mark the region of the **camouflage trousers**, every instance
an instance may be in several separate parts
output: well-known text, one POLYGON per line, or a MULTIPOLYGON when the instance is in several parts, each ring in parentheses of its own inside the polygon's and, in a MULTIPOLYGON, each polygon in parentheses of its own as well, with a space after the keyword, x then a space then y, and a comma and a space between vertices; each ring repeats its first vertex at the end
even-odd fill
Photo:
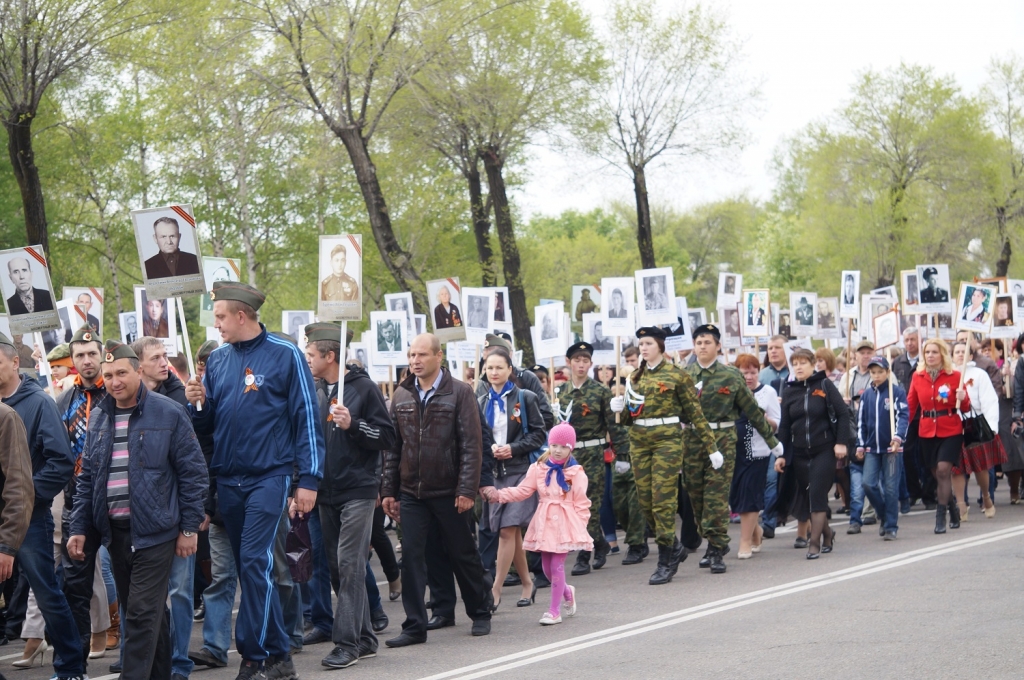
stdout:
MULTIPOLYGON (((640 509, 634 472, 632 467, 625 472, 620 473, 613 470, 612 484, 613 511, 617 522, 625 529, 625 541, 627 545, 644 545, 645 518, 640 509)), ((617 455, 617 462, 624 462, 631 463, 630 455, 617 455)))
POLYGON ((695 434, 688 430, 684 433, 685 449, 682 466, 682 479, 684 488, 689 496, 698 533, 714 548, 726 548, 729 542, 729 494, 735 465, 736 447, 736 428, 728 428, 714 431, 718 448, 724 458, 724 464, 719 470, 714 470, 701 442, 695 434))
POLYGON ((600 525, 600 511, 604 494, 605 480, 604 446, 598 446, 575 450, 572 455, 583 468, 588 478, 587 497, 591 501, 590 518, 587 525, 587 531, 597 546, 605 542, 603 530, 600 525))
POLYGON ((633 426, 630 430, 630 452, 639 506, 647 523, 653 528, 659 545, 672 546, 675 540, 675 518, 678 505, 677 479, 683 459, 683 448, 678 425, 661 425, 652 427, 633 426))

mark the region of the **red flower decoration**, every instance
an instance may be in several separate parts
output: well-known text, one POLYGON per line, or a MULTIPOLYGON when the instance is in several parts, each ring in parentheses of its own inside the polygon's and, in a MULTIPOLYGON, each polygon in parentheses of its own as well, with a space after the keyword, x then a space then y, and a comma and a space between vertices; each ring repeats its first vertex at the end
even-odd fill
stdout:
POLYGON ((826 398, 826 394, 823 390, 817 389, 812 392, 812 396, 816 396, 824 398, 826 398))
POLYGON ((719 388, 718 393, 719 394, 728 395, 732 394, 731 393, 730 389, 726 386, 719 388))

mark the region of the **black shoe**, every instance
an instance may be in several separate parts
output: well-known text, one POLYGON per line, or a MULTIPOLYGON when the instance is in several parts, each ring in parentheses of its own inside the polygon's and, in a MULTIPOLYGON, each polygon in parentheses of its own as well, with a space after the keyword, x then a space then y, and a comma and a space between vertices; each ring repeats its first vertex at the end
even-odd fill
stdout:
POLYGON ((803 549, 807 548, 809 543, 808 538, 802 536, 798 536, 794 542, 794 549, 803 549))
POLYGON ((478 619, 473 622, 471 634, 474 636, 487 636, 491 631, 491 624, 489 619, 478 619))
POLYGON ((372 611, 370 615, 372 628, 375 633, 379 633, 385 630, 389 624, 389 619, 382 607, 379 607, 372 611))
POLYGON ((645 538, 645 540, 641 547, 642 555, 643 558, 647 558, 650 553, 650 549, 645 538))
POLYGON ((430 599, 425 602, 425 608, 433 610, 435 608, 436 604, 434 600, 430 599))
POLYGON ((270 657, 266 660, 263 672, 267 680, 299 680, 290 656, 282 657, 270 657))
POLYGON ((626 555, 622 561, 622 565, 631 565, 641 563, 644 558, 642 554, 642 549, 640 545, 635 546, 631 545, 628 549, 626 555))
POLYGON ((200 622, 204 620, 206 611, 205 603, 201 598, 198 606, 194 610, 194 622, 200 622))
POLYGON ((689 552, 679 539, 676 538, 670 554, 669 568, 671 575, 675 575, 680 564, 685 561, 688 556, 689 552))
POLYGON ((883 538, 886 541, 892 541, 896 540, 897 536, 897 532, 893 530, 885 531, 883 538))
POLYGON ((822 534, 820 552, 823 554, 827 554, 833 551, 836 534, 834 530, 829 527, 828 542, 826 545, 824 533, 823 536, 822 534))
POLYGON ((347 668, 355 664, 359 661, 358 657, 338 646, 336 646, 329 655, 322 660, 322 666, 334 669, 342 669, 347 668))
POLYGON ((311 631, 305 634, 302 641, 304 646, 322 643, 331 641, 332 638, 330 633, 327 633, 318 628, 314 627, 311 631))
POLYGON ((850 513, 850 508, 844 506, 836 511, 836 514, 843 515, 849 515, 850 513))
POLYGON ((240 664, 239 671, 235 680, 267 680, 267 676, 261 668, 258 661, 247 660, 243 659, 240 664))
POLYGON ((576 562, 571 571, 571 575, 578 576, 589 574, 591 570, 590 560, 591 556, 591 551, 578 551, 578 553, 576 562))
POLYGON ((519 575, 509 571, 503 582, 503 587, 508 587, 521 585, 521 579, 519 575))
POLYGON ((426 627, 428 631, 441 629, 442 628, 455 626, 455 619, 439 615, 433 615, 428 621, 426 627))
POLYGON ((122 673, 122 664, 120 660, 119 660, 109 665, 109 672, 113 674, 114 673, 122 673))
POLYGON ((936 512, 934 534, 942 534, 946 533, 946 514, 947 510, 946 506, 936 506, 935 511, 936 512))
POLYGON ((769 526, 762 526, 763 538, 769 539, 773 539, 775 536, 775 527, 769 526))
POLYGON ((551 587, 551 583, 549 579, 542 572, 538 573, 533 573, 533 580, 535 588, 542 589, 551 587))
POLYGON ((674 574, 670 566, 673 556, 674 546, 665 546, 658 544, 658 561, 656 570, 649 579, 649 585, 660 585, 669 583, 672 579, 674 574))
POLYGON ((713 551, 713 547, 709 544, 703 556, 698 564, 699 568, 709 568, 711 564, 711 556, 713 551))
POLYGON ((721 574, 726 572, 726 566, 723 557, 729 550, 727 545, 725 549, 714 549, 711 558, 710 573, 715 574, 721 574))
POLYGON ((846 534, 851 535, 860 534, 862 530, 861 525, 857 524, 851 524, 847 529, 846 534))
POLYGON ((601 545, 595 547, 593 563, 593 570, 599 570, 604 566, 607 560, 607 557, 611 550, 610 544, 606 541, 602 541, 601 545))
POLYGON ((216 668, 225 667, 227 663, 221 661, 215 657, 209 649, 204 647, 195 652, 189 652, 188 657, 194 664, 216 668))
POLYGON ((418 644, 422 644, 426 642, 426 636, 418 637, 405 632, 403 632, 395 637, 385 641, 385 645, 391 648, 398 648, 418 644))
POLYGON ((949 503, 949 529, 956 529, 960 528, 961 516, 958 506, 954 500, 949 503))
POLYGON ((358 659, 364 659, 376 657, 377 653, 377 648, 375 647, 371 648, 358 645, 358 659))
POLYGON ((868 526, 873 525, 877 523, 877 516, 870 516, 868 517, 862 517, 862 524, 868 526))

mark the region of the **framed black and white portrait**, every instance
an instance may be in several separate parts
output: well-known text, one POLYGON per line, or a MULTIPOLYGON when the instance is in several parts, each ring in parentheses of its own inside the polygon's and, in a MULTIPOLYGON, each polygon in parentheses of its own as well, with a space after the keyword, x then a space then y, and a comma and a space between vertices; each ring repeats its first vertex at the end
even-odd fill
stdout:
POLYGON ((917 265, 916 269, 918 282, 919 298, 919 306, 917 312, 922 313, 941 313, 949 311, 949 305, 951 301, 948 265, 944 264, 928 264, 924 265, 917 265))
POLYGON ((362 319, 362 236, 357 234, 323 235, 319 236, 318 295, 318 319, 325 321, 356 321, 362 319))
POLYGON ((138 316, 136 312, 132 311, 118 314, 120 335, 121 341, 126 344, 130 344, 139 339, 140 335, 138 328, 138 316))
POLYGON ((375 311, 370 313, 373 360, 374 365, 385 365, 398 366, 407 364, 407 348, 409 343, 406 337, 406 318, 404 312, 389 312, 375 311))
POLYGON ((550 304, 535 306, 535 316, 536 340, 534 349, 536 358, 540 360, 560 357, 564 359, 565 353, 569 343, 564 322, 564 302, 550 304))
POLYGON ((817 331, 817 294, 809 292, 790 292, 791 328, 791 332, 797 337, 813 337, 817 331))
POLYGON ((839 317, 845 319, 852 318, 856 319, 859 315, 860 283, 860 276, 861 272, 858 270, 845 270, 841 272, 841 282, 839 302, 840 302, 840 312, 839 317))
POLYGON ((428 281, 426 285, 430 310, 428 315, 433 325, 434 333, 442 343, 462 341, 466 339, 466 332, 461 297, 461 287, 458 277, 450 277, 442 279, 428 281))
POLYGON ((0 251, 0 288, 13 333, 20 335, 38 331, 51 330, 61 325, 56 310, 57 302, 54 295, 47 262, 41 246, 30 246, 0 251))
POLYGON ((743 284, 743 275, 731 272, 719 272, 716 306, 717 309, 731 308, 737 305, 740 301, 740 297, 743 284))
POLYGON ((156 297, 165 298, 194 294, 204 294, 207 290, 203 273, 202 259, 192 206, 188 204, 175 204, 161 207, 131 211, 132 218, 145 287, 156 297))
POLYGON ((73 332, 84 325, 89 325, 103 338, 103 328, 104 289, 100 287, 72 287, 64 286, 63 291, 63 298, 71 304, 71 320, 73 332))
POLYGON ((486 335, 491 332, 494 321, 493 316, 495 299, 493 291, 483 288, 471 288, 467 287, 462 289, 462 298, 465 309, 464 317, 466 333, 466 341, 478 345, 483 345, 486 339, 486 335))
POLYGON ((310 310, 284 310, 282 313, 282 332, 286 334, 298 343, 300 349, 304 349, 306 344, 305 327, 313 322, 314 318, 314 313, 310 310))
POLYGON ((646 326, 665 325, 673 323, 676 317, 674 305, 674 275, 671 267, 635 271, 636 289, 638 300, 637 306, 639 315, 638 322, 640 326, 646 326))
POLYGON ((634 315, 634 279, 625 277, 602 278, 601 287, 601 299, 600 312, 602 317, 604 334, 610 337, 626 337, 635 335, 636 326, 634 315))

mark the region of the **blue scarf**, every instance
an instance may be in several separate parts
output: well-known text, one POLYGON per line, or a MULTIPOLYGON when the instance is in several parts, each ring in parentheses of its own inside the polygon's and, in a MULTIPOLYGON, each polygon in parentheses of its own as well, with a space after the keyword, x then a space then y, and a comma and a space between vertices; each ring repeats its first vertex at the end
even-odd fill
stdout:
POLYGON ((515 386, 508 380, 503 387, 500 394, 495 392, 493 386, 489 390, 488 399, 488 403, 485 410, 485 414, 488 425, 492 428, 494 427, 495 405, 504 414, 506 410, 505 403, 505 397, 515 386))
POLYGON ((548 487, 551 482, 551 474, 555 473, 557 482, 564 492, 568 493, 570 490, 570 485, 565 481, 564 469, 578 464, 576 460, 571 455, 565 462, 560 464, 555 462, 549 458, 546 462, 549 467, 545 479, 545 483, 548 487))

